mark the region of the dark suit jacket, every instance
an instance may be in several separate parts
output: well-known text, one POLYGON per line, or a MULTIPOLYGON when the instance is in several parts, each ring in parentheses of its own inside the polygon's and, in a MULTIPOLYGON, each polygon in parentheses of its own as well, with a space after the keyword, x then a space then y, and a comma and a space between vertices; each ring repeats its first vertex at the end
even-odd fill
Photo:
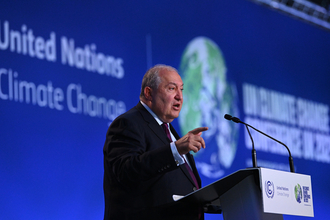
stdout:
MULTIPOLYGON (((137 105, 113 121, 108 130, 104 147, 104 184, 105 206, 105 214, 104 219, 108 220, 127 219, 153 219, 157 220, 166 219, 177 219, 186 220, 197 219, 199 210, 195 207, 185 207, 171 206, 166 204, 173 203, 172 195, 186 195, 192 192, 195 188, 193 181, 184 165, 177 166, 173 157, 170 147, 170 142, 162 128, 140 102, 137 105)), ((190 153, 186 155, 201 188, 201 181, 195 166, 194 158, 190 153)), ((179 139, 177 132, 170 126, 171 131, 176 138, 179 139)))

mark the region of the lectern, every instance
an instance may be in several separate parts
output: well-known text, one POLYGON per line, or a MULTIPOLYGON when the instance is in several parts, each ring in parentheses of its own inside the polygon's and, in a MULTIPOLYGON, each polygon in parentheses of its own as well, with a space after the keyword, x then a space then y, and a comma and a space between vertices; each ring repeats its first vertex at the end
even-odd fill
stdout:
POLYGON ((311 180, 310 176, 294 173, 262 168, 250 168, 238 171, 181 198, 174 202, 179 205, 183 204, 187 206, 202 207, 209 205, 221 206, 223 216, 224 220, 235 220, 239 219, 252 220, 278 220, 283 219, 283 214, 314 217, 313 208, 311 180))

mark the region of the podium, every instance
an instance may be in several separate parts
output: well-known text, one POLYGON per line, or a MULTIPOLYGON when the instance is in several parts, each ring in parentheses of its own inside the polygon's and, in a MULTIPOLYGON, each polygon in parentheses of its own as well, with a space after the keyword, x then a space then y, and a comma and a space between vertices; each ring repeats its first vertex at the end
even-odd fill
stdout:
POLYGON ((219 206, 221 207, 224 220, 235 220, 239 219, 252 220, 283 220, 283 214, 314 217, 313 208, 311 181, 310 176, 306 175, 275 170, 263 168, 249 168, 238 171, 181 198, 174 202, 175 204, 193 207, 219 206))

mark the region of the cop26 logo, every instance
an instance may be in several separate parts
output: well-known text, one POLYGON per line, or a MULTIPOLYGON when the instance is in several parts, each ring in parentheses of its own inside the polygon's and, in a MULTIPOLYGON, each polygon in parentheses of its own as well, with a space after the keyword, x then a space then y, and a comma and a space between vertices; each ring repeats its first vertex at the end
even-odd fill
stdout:
POLYGON ((298 184, 297 184, 294 189, 295 194, 295 198, 298 203, 301 203, 302 197, 302 189, 300 185, 298 184))
POLYGON ((275 193, 274 185, 272 181, 265 181, 265 192, 268 198, 273 198, 275 193))

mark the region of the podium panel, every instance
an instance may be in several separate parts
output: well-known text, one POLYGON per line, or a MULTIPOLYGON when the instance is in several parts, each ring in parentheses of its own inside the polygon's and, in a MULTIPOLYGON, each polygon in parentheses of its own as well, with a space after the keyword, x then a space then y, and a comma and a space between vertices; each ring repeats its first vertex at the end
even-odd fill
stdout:
POLYGON ((262 197, 264 209, 264 212, 269 213, 279 213, 283 214, 305 216, 310 217, 314 217, 313 206, 312 191, 311 180, 311 176, 294 173, 292 173, 264 168, 260 168, 260 181, 262 193, 262 197))

